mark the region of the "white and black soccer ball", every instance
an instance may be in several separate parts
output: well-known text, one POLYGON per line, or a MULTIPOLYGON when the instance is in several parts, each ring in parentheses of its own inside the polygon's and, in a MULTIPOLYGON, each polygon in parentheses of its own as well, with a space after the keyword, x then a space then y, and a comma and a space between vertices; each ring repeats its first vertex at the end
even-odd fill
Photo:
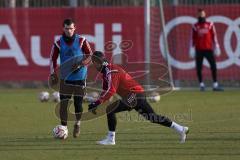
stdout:
POLYGON ((98 99, 99 95, 99 93, 97 92, 89 92, 91 93, 87 93, 84 97, 84 101, 91 103, 96 101, 98 99))
POLYGON ((54 138, 59 139, 66 139, 68 136, 68 131, 67 126, 59 125, 57 125, 53 130, 53 134, 54 138))
POLYGON ((60 96, 59 92, 55 92, 57 91, 53 92, 51 96, 51 100, 54 102, 60 102, 60 96))
POLYGON ((161 98, 160 94, 157 92, 152 92, 149 96, 149 98, 147 98, 151 101, 149 102, 159 102, 161 98))
POLYGON ((49 93, 47 91, 43 91, 39 93, 38 98, 40 102, 47 102, 49 99, 49 93))

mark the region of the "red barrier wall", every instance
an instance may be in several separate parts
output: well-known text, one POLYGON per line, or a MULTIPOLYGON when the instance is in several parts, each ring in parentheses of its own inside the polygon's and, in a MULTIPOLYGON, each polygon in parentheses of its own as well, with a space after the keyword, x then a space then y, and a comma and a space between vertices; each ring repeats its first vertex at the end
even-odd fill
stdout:
MULTIPOLYGON (((144 61, 144 8, 130 7, 128 8, 70 8, 18 9, 0 9, 0 81, 18 81, 41 80, 46 80, 49 73, 49 57, 52 45, 56 36, 62 34, 62 20, 69 17, 75 19, 77 27, 77 33, 82 34, 90 41, 93 49, 104 50, 104 45, 110 41, 116 41, 117 43, 123 40, 131 40, 133 45, 130 49, 124 50, 118 47, 112 52, 106 52, 107 56, 110 57, 114 54, 122 52, 128 55, 128 61, 135 62, 144 61)), ((216 27, 222 51, 222 55, 217 58, 219 70, 219 79, 240 79, 240 63, 239 59, 240 55, 240 46, 239 27, 240 21, 237 15, 240 15, 239 6, 218 7, 217 10, 211 11, 211 20, 216 21, 216 27), (229 10, 233 11, 234 14, 229 14, 229 10), (230 41, 227 40, 230 35, 230 41)), ((172 65, 174 75, 174 79, 180 79, 187 80, 196 79, 195 67, 188 63, 194 63, 188 56, 189 36, 191 28, 191 24, 183 21, 182 24, 175 24, 168 35, 168 39, 170 51, 170 55, 178 62, 183 62, 183 64, 176 64, 172 65)), ((159 17, 157 21, 153 19, 151 26, 151 53, 152 61, 160 63, 164 62, 159 45, 161 41, 159 40, 161 32, 159 17)), ((166 23, 167 27, 175 18, 186 16, 194 19, 196 9, 190 9, 187 7, 177 6, 179 7, 168 7, 165 9, 166 23)), ((204 70, 205 77, 211 78, 209 70, 204 70)), ((157 9, 155 12, 160 13, 157 9)), ((208 12, 208 7, 205 8, 208 12)), ((154 13, 154 8, 151 12, 154 13)))

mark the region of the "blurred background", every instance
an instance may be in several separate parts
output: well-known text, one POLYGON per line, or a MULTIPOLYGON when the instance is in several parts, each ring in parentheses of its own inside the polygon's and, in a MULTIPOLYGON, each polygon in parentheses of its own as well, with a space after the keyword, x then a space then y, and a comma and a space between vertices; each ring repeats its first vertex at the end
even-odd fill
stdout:
MULTIPOLYGON (((66 18, 73 18, 76 22, 77 29, 76 32, 86 37, 90 43, 93 50, 98 50, 105 51, 108 57, 112 59, 114 63, 122 64, 134 62, 160 63, 168 68, 168 74, 165 78, 177 87, 186 88, 190 88, 198 87, 194 60, 189 57, 189 49, 191 30, 191 26, 196 20, 196 15, 198 8, 202 8, 206 10, 208 18, 215 23, 219 42, 222 53, 220 57, 217 57, 218 77, 220 83, 225 87, 230 87, 239 88, 240 84, 240 17, 240 0, 0 0, 0 87, 6 88, 37 87, 47 87, 47 81, 49 74, 49 59, 52 46, 54 42, 62 33, 62 21, 66 18), (125 48, 120 44, 131 41, 131 47, 125 48), (116 44, 116 47, 109 50, 106 45, 110 43, 116 44), (123 53, 127 56, 127 61, 124 60, 123 53)), ((203 77, 206 83, 212 85, 211 74, 208 63, 204 62, 203 77)), ((147 65, 143 66, 139 64, 139 68, 148 67, 147 65)), ((150 70, 159 70, 156 66, 150 70)), ((157 74, 157 72, 151 72, 157 74)))

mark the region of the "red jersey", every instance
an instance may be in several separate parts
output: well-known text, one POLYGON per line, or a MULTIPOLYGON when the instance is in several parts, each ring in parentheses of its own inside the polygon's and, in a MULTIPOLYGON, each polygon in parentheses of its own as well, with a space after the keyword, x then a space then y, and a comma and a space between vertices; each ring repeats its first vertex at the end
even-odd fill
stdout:
POLYGON ((116 93, 120 96, 123 97, 133 92, 136 93, 140 93, 144 92, 144 90, 142 86, 137 82, 125 71, 119 66, 117 65, 109 64, 105 66, 104 66, 101 72, 102 74, 102 79, 103 81, 102 86, 103 90, 101 94, 99 99, 94 103, 99 104, 100 104, 106 101, 107 100, 116 93))
POLYGON ((215 28, 213 23, 211 22, 206 22, 208 21, 202 23, 198 23, 200 22, 194 24, 192 30, 192 44, 195 48, 197 50, 213 50, 216 44, 217 46, 218 44, 217 37, 215 28))
MULTIPOLYGON (((61 46, 60 45, 60 37, 53 45, 51 50, 50 59, 50 73, 53 74, 51 73, 56 73, 57 64, 57 60, 59 55, 61 46)), ((83 63, 85 65, 89 64, 91 61, 91 57, 92 51, 88 42, 84 37, 80 37, 79 43, 81 44, 79 45, 81 50, 82 50, 85 55, 83 63)), ((69 45, 73 45, 72 44, 74 40, 75 39, 69 39, 71 40, 65 42, 69 45)), ((65 36, 64 34, 61 36, 65 36)))

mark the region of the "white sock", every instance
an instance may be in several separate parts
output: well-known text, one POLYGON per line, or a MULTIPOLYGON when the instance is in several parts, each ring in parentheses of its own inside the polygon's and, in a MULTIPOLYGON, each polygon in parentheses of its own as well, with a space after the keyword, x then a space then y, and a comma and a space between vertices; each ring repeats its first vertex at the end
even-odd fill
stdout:
POLYGON ((108 133, 108 137, 115 141, 115 132, 113 131, 109 131, 108 133))
POLYGON ((76 121, 75 124, 80 126, 81 121, 76 121))
POLYGON ((205 87, 205 85, 202 81, 200 84, 200 87, 205 87))
POLYGON ((214 82, 213 85, 214 88, 217 88, 218 86, 218 82, 214 82))
POLYGON ((68 129, 67 126, 61 125, 64 129, 68 129))
POLYGON ((183 131, 183 126, 180 125, 174 122, 172 122, 171 128, 172 128, 178 133, 182 133, 183 131))

